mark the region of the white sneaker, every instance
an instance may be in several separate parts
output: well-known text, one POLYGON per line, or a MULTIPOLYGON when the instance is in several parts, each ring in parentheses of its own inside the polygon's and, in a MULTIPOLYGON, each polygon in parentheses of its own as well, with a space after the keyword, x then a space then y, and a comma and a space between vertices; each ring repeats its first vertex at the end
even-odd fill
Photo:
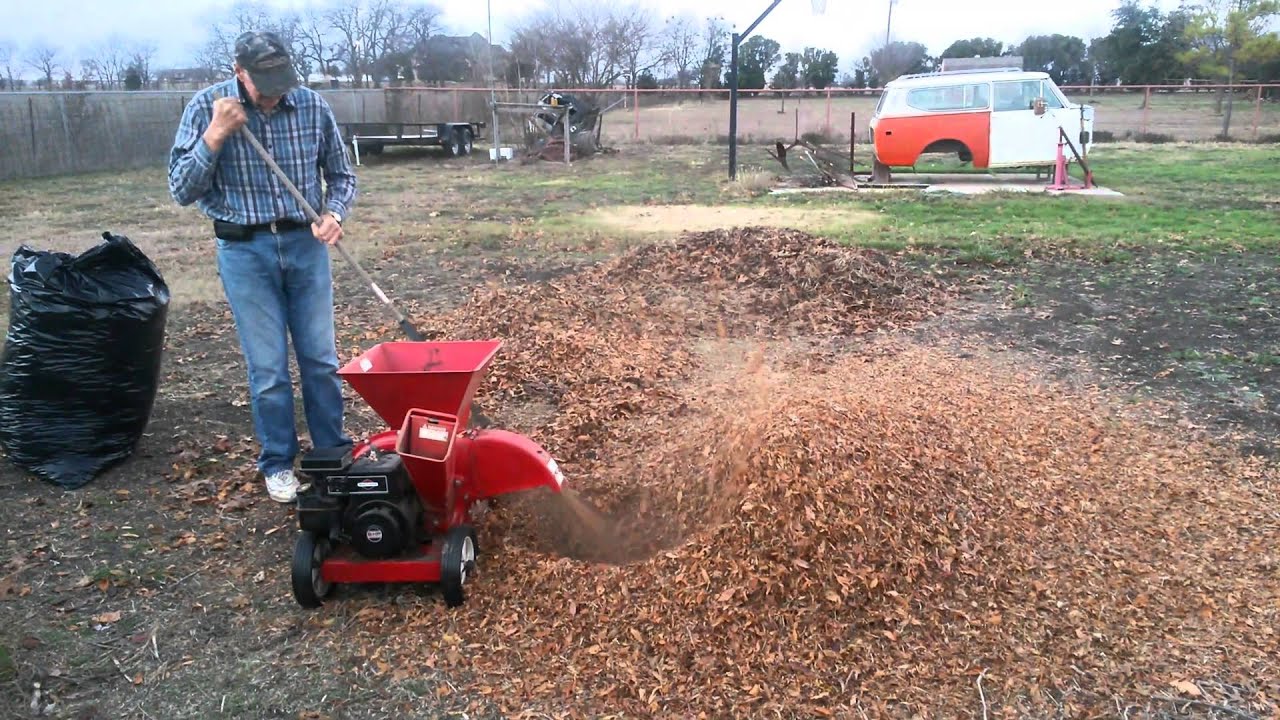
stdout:
POLYGON ((292 470, 283 470, 272 474, 265 479, 269 496, 277 502, 282 503, 295 502, 299 484, 292 470))

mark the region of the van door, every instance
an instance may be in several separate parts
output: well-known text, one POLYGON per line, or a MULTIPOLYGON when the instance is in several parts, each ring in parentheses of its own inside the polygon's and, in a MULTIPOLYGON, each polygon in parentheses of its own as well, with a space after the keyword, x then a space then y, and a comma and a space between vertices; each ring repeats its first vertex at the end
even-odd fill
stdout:
POLYGON ((990 166, 995 167, 1050 165, 1056 162, 1062 104, 1056 93, 1045 86, 1046 81, 1045 80, 993 81, 990 146, 990 166), (1039 97, 1044 99, 1045 110, 1041 115, 1036 112, 1036 101, 1039 97))

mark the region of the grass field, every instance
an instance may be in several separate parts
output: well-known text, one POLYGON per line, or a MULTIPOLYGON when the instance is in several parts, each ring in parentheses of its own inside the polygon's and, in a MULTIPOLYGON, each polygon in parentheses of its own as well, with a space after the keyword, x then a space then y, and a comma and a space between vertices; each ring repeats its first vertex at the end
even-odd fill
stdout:
MULTIPOLYGON (((1073 94, 1070 100, 1095 106, 1097 130, 1121 139, 1145 132, 1185 141, 1212 140, 1222 131, 1222 120, 1212 93, 1190 94, 1153 94, 1150 107, 1144 110, 1143 93, 1073 94)), ((879 96, 832 95, 829 103, 826 97, 784 98, 768 95, 739 98, 739 136, 747 141, 764 142, 795 137, 798 122, 799 133, 822 133, 847 146, 852 113, 858 138, 863 139, 879 96)), ((606 140, 617 143, 634 141, 638 122, 639 139, 661 145, 673 138, 716 138, 728 135, 729 103, 725 96, 691 97, 650 107, 642 97, 638 119, 631 109, 611 111, 604 124, 606 140)), ((1255 122, 1259 138, 1280 136, 1280 103, 1265 100, 1259 107, 1253 98, 1237 97, 1232 114, 1231 137, 1243 141, 1253 140, 1255 122)), ((617 99, 605 94, 606 105, 617 99)))
MULTIPOLYGON (((759 146, 743 149, 743 181, 726 181, 722 145, 624 146, 567 167, 549 162, 492 166, 479 157, 448 161, 429 151, 389 151, 360 168, 361 196, 345 244, 404 310, 419 322, 458 307, 485 284, 548 283, 630 249, 673 239, 683 230, 754 225, 797 228, 853 246, 878 249, 945 285, 956 297, 934 320, 900 332, 923 342, 971 353, 993 352, 1063 382, 1099 388, 1153 422, 1204 435, 1235 453, 1275 458, 1280 434, 1280 150, 1273 144, 1100 145, 1091 160, 1099 183, 1125 194, 1113 199, 1009 194, 971 197, 924 195, 908 190, 870 195, 769 195, 775 165, 759 146)), ((206 220, 169 200, 163 169, 7 183, 0 194, 9 254, 20 244, 74 252, 95 244, 103 230, 127 235, 157 262, 173 291, 166 362, 151 427, 133 460, 80 491, 66 494, 7 465, 0 472, 0 501, 9 509, 0 561, 0 704, 11 717, 29 717, 35 682, 55 718, 318 717, 497 717, 520 701, 479 689, 442 659, 393 676, 317 637, 333 628, 357 626, 380 606, 411 606, 414 597, 373 593, 313 616, 299 612, 287 592, 294 517, 254 489, 252 436, 242 361, 214 267, 206 220), (113 622, 95 621, 110 611, 123 614, 113 622)), ((341 359, 398 333, 381 306, 334 254, 341 359)), ((1212 694, 1201 684, 1199 716, 1254 717, 1249 692, 1212 694)), ((1280 526, 1274 515, 1253 537, 1274 554, 1280 526)), ((1149 717, 1184 717, 1148 696, 1124 700, 1146 705, 1149 717)), ((432 634, 465 634, 455 620, 435 610, 432 634)), ((375 419, 353 399, 353 431, 372 431, 375 419)), ((1271 676, 1236 681, 1275 697, 1274 661, 1271 676)), ((949 715, 960 709, 916 706, 903 711, 949 715)), ((1276 508, 1274 484, 1253 488, 1276 508)), ((555 710, 531 702, 523 708, 537 717, 555 710)), ((1280 594, 1244 599, 1245 605, 1280 601, 1280 594)), ((1103 711, 1126 716, 1106 697, 1103 711)), ((1238 602, 1215 596, 1221 612, 1238 602)))

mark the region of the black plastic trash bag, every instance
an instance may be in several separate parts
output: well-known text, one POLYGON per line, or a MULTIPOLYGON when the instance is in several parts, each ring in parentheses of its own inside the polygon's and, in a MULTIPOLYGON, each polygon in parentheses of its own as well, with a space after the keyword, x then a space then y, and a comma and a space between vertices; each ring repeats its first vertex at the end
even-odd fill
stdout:
POLYGON ((77 489, 132 455, 150 418, 158 387, 170 293, 156 266, 126 237, 103 232, 104 241, 76 257, 63 252, 37 251, 23 244, 13 255, 9 280, 11 302, 9 328, 0 365, 0 443, 11 462, 65 489, 77 489))

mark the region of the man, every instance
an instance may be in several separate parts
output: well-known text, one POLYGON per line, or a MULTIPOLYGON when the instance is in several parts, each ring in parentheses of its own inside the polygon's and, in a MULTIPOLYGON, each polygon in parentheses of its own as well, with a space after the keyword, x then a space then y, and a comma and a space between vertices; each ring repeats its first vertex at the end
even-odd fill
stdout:
POLYGON ((173 199, 183 207, 194 203, 213 220, 218 271, 233 316, 248 372, 253 420, 261 450, 258 460, 270 497, 281 503, 294 502, 298 485, 293 468, 299 449, 288 350, 290 336, 298 363, 306 424, 316 448, 348 447, 352 444, 343 427, 343 402, 336 349, 331 267, 328 246, 343 238, 342 224, 357 194, 356 179, 330 107, 320 95, 300 85, 286 47, 274 32, 247 32, 236 40, 234 77, 197 93, 185 108, 170 155, 169 186, 173 199), (311 224, 303 209, 240 132, 246 125, 323 219, 311 224))

